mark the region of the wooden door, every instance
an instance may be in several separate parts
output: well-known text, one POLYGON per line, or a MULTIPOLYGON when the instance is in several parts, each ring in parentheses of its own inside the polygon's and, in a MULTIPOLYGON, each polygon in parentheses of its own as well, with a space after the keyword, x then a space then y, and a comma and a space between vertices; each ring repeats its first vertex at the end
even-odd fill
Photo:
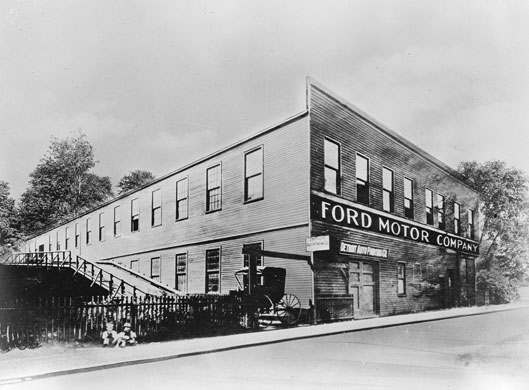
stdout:
POLYGON ((354 295, 354 314, 355 318, 364 317, 376 316, 376 295, 378 278, 377 265, 375 262, 359 261, 351 261, 349 265, 349 293, 354 295))

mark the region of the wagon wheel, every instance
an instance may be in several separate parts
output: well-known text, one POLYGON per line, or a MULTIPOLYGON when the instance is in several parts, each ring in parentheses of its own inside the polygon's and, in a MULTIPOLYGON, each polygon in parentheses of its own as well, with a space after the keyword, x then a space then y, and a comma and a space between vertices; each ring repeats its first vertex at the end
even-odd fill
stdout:
POLYGON ((277 316, 283 325, 287 325, 287 326, 295 324, 299 320, 301 313, 301 307, 299 299, 294 295, 289 294, 285 294, 277 304, 276 309, 277 316))
POLYGON ((271 325, 275 318, 274 304, 268 295, 264 295, 262 299, 262 306, 258 312, 258 321, 260 326, 267 327, 271 325))

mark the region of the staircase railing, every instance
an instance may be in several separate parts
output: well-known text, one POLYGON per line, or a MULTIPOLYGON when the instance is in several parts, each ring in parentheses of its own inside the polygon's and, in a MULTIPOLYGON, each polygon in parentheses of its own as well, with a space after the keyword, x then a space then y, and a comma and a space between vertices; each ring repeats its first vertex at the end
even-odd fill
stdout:
POLYGON ((119 278, 104 270, 95 263, 77 256, 73 259, 70 251, 55 251, 53 252, 35 252, 15 253, 10 255, 0 263, 4 265, 13 265, 30 267, 35 266, 47 268, 70 268, 74 270, 74 275, 79 274, 91 281, 91 288, 95 283, 109 292, 110 298, 114 298, 118 295, 124 295, 129 294, 133 296, 144 295, 151 295, 146 292, 120 278, 119 278))

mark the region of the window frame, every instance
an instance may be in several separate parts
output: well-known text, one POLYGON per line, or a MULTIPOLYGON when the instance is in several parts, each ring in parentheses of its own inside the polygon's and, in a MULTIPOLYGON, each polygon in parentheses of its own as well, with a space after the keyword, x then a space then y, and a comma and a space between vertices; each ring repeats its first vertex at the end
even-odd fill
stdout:
MULTIPOLYGON (((59 248, 61 248, 60 241, 60 232, 58 229, 56 232, 56 243, 57 251, 58 251, 62 250, 59 248)), ((37 249, 36 247, 35 249, 37 249)))
POLYGON ((176 221, 188 219, 189 215, 189 181, 187 176, 175 182, 175 188, 176 204, 175 211, 175 219, 176 221), (179 192, 179 183, 183 183, 184 181, 186 186, 185 191, 185 197, 179 199, 179 194, 182 192, 179 192), (185 202, 185 216, 181 216, 179 211, 180 209, 180 204, 185 202))
POLYGON ((161 188, 152 191, 151 194, 151 227, 157 227, 162 225, 162 195, 161 188), (155 205, 155 194, 159 194, 159 204, 155 205), (158 213, 159 215, 159 221, 157 224, 156 217, 158 213))
POLYGON ((446 197, 443 195, 438 193, 437 196, 437 225, 439 229, 444 230, 446 229, 446 197))
POLYGON ((461 207, 459 203, 458 202, 454 202, 454 232, 457 236, 461 234, 461 207))
POLYGON ((80 243, 80 232, 79 223, 75 223, 75 237, 74 244, 75 248, 78 248, 80 243))
POLYGON ((91 218, 87 218, 86 221, 86 230, 85 239, 86 245, 91 245, 92 243, 92 233, 91 218))
POLYGON ((395 210, 394 206, 396 205, 394 201, 395 197, 395 175, 394 171, 388 168, 383 166, 382 169, 382 188, 383 192, 382 201, 382 210, 388 212, 393 213, 395 210), (389 184, 391 185, 391 189, 387 189, 386 186, 385 175, 387 171, 390 175, 391 181, 389 184), (389 209, 386 209, 386 195, 387 193, 389 205, 389 209))
POLYGON ((406 296, 407 294, 407 290, 406 286, 407 280, 407 272, 406 268, 407 264, 406 262, 398 261, 397 264, 397 295, 400 296, 406 296), (402 285, 398 282, 402 281, 402 285), (402 274, 401 272, 402 269, 402 274))
POLYGON ((341 195, 341 174, 342 176, 341 169, 342 171, 341 164, 342 166, 341 157, 341 144, 338 142, 328 137, 324 137, 323 154, 323 167, 324 165, 323 180, 324 180, 323 187, 324 191, 330 193, 337 195, 341 195), (337 162, 338 166, 334 167, 328 164, 327 163, 326 147, 326 143, 337 146, 337 162), (326 181, 327 174, 327 170, 333 171, 335 173, 336 177, 335 187, 334 190, 327 187, 327 179, 326 181))
POLYGON ((131 199, 131 232, 137 232, 141 229, 139 229, 140 215, 140 211, 139 198, 133 198, 135 199, 131 199), (135 212, 134 207, 135 203, 137 206, 137 212, 135 215, 134 212, 135 212))
POLYGON ((101 242, 105 241, 105 232, 106 234, 105 227, 105 220, 104 212, 100 212, 98 216, 98 234, 99 242, 101 242))
POLYGON ((467 234, 470 239, 475 239, 474 217, 474 210, 469 208, 468 207, 467 214, 467 234))
POLYGON ((175 256, 175 289, 179 291, 186 292, 188 291, 188 254, 187 252, 183 252, 181 253, 176 253, 175 256), (185 272, 183 272, 179 271, 179 256, 184 256, 185 258, 185 272), (184 276, 184 289, 182 290, 179 289, 179 276, 184 276))
POLYGON ((414 219, 414 180, 410 179, 411 178, 404 177, 403 182, 404 187, 402 188, 404 189, 403 194, 403 201, 404 215, 405 217, 410 219, 414 219), (406 183, 409 182, 411 187, 410 192, 410 197, 406 197, 406 183), (410 205, 410 207, 406 207, 406 201, 408 201, 410 205))
MULTIPOLYGON (((209 213, 219 211, 222 209, 222 163, 218 163, 211 166, 206 169, 206 213, 209 213), (210 188, 210 172, 218 168, 218 177, 219 177, 217 185, 214 187, 210 188), (211 200, 213 191, 218 190, 218 205, 216 208, 212 208, 212 204, 211 200)), ((214 204, 217 204, 217 201, 214 201, 214 204)), ((212 196, 217 196, 216 194, 212 196)))
POLYGON ((113 225, 113 236, 116 237, 120 237, 121 235, 121 209, 120 205, 118 205, 113 208, 113 216, 114 220, 113 225))
POLYGON ((367 157, 359 153, 356 153, 355 166, 356 199, 358 203, 368 206, 370 205, 370 159, 367 157), (359 177, 359 160, 363 160, 362 159, 366 161, 366 166, 367 170, 366 175, 366 180, 359 177), (362 196, 358 195, 362 192, 362 196), (359 190, 361 187, 361 191, 359 190))
POLYGON ((69 250, 69 238, 70 240, 69 233, 70 227, 65 227, 65 249, 66 251, 69 250))
POLYGON ((129 269, 135 272, 140 273, 140 263, 139 259, 132 259, 130 262, 129 269), (134 269, 133 264, 137 265, 136 269, 134 269))
POLYGON ((244 203, 249 203, 260 200, 264 199, 264 147, 265 146, 261 145, 254 148, 244 152, 244 191, 243 195, 244 203), (247 172, 248 170, 247 157, 252 154, 260 151, 261 155, 261 161, 260 171, 249 176, 247 172), (248 192, 250 179, 253 179, 258 177, 261 176, 260 180, 261 182, 260 193, 261 194, 254 198, 249 198, 248 192))
POLYGON ((221 247, 215 248, 207 249, 205 253, 205 294, 221 294, 221 264, 222 258, 221 247), (218 252, 218 269, 212 270, 208 270, 208 254, 213 252, 218 252), (217 274, 217 291, 209 290, 209 286, 210 276, 217 274))
POLYGON ((425 212, 426 224, 429 225, 434 226, 433 201, 433 197, 434 193, 431 189, 427 188, 425 188, 425 212), (428 206, 428 199, 430 202, 430 206, 428 206))
POLYGON ((159 283, 161 283, 161 258, 162 257, 159 256, 155 257, 151 257, 150 270, 150 279, 151 279, 159 283), (153 273, 154 267, 155 262, 156 264, 156 260, 158 264, 158 272, 157 274, 153 273))
MULTIPOLYGON (((264 250, 264 241, 254 241, 256 242, 244 243, 243 245, 243 249, 246 247, 259 246, 259 250, 264 250)), ((249 265, 249 255, 243 253, 242 258, 242 267, 248 267, 249 265)), ((260 266, 264 266, 264 256, 260 256, 258 259, 257 264, 258 268, 260 266)))

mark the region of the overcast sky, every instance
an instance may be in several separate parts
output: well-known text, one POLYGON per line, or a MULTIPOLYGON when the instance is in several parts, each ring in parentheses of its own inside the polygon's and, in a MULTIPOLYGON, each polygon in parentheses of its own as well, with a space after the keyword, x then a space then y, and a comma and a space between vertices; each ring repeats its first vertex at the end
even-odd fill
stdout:
POLYGON ((372 1, 134 1, 130 0, 76 1, 0 1, 0 179, 11 184, 11 195, 17 199, 27 186, 29 175, 49 148, 50 136, 65 137, 81 128, 95 148, 97 174, 110 176, 115 184, 128 171, 147 168, 159 176, 298 113, 305 109, 305 77, 311 76, 397 132, 456 169, 459 161, 501 159, 529 173, 529 132, 525 116, 529 107, 529 1, 372 1))

